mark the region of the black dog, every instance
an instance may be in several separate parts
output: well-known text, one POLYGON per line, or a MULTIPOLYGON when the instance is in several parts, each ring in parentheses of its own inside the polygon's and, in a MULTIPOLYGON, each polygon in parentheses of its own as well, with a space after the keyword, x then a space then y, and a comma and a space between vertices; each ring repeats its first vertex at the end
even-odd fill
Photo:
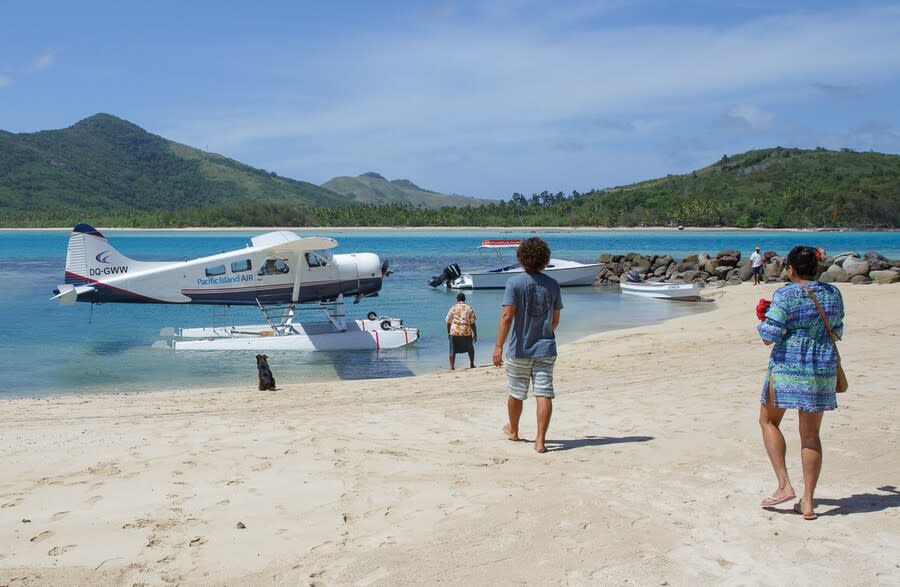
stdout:
POLYGON ((259 390, 275 390, 276 386, 274 378, 270 368, 267 362, 267 355, 261 354, 256 355, 259 383, 259 390))

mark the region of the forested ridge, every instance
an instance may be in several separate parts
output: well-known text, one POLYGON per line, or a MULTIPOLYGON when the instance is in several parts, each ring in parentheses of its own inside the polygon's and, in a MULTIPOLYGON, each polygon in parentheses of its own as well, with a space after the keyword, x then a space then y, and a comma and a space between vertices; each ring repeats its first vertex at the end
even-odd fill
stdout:
POLYGON ((515 193, 508 200, 476 205, 430 209, 408 203, 351 203, 349 197, 308 183, 289 179, 155 136, 110 115, 96 115, 67 129, 22 135, 0 132, 0 207, 5 227, 66 227, 84 221, 100 226, 142 227, 231 226, 684 226, 897 228, 900 224, 900 156, 873 152, 806 150, 778 147, 725 156, 709 166, 684 175, 673 175, 633 184, 567 194, 549 191, 527 195, 515 193))

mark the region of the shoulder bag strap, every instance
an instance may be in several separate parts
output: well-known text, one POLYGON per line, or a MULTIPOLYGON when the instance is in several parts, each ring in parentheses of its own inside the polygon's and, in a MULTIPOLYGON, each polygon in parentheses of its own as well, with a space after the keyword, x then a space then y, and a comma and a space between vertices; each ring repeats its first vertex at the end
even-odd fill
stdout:
POLYGON ((840 357, 836 343, 839 338, 833 331, 831 327, 830 322, 821 305, 816 296, 811 289, 807 288, 807 293, 815 305, 823 321, 833 345, 839 362, 840 361, 840 357))

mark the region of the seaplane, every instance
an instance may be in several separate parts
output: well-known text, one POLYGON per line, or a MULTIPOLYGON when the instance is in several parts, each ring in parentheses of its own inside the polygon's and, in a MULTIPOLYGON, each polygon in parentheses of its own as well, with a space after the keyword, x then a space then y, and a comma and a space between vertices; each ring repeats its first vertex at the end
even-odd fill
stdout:
POLYGON ((345 298, 357 303, 362 299, 377 296, 384 278, 391 273, 388 261, 373 253, 332 253, 338 243, 335 239, 319 236, 301 237, 291 231, 274 231, 254 236, 245 248, 184 261, 137 261, 118 252, 99 231, 86 223, 75 226, 68 240, 64 282, 53 290, 55 300, 64 305, 85 302, 94 304, 115 303, 194 304, 220 306, 258 306, 266 323, 195 328, 164 328, 161 333, 163 345, 178 350, 354 350, 399 348, 415 342, 419 337, 419 329, 403 326, 402 320, 368 312, 366 319, 346 320, 345 298), (299 310, 321 311, 325 319, 299 320, 299 310))

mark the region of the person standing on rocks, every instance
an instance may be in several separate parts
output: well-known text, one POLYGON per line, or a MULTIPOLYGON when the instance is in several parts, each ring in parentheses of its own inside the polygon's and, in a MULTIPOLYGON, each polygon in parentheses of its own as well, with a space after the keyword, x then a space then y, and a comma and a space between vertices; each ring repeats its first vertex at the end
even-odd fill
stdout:
POLYGON ((754 251, 751 255, 750 260, 752 270, 753 284, 756 285, 760 283, 764 273, 764 264, 765 260, 760 251, 760 246, 756 246, 754 251))
POLYGON ((552 401, 555 396, 553 385, 553 371, 557 355, 555 333, 563 306, 558 282, 542 272, 550 261, 550 247, 541 238, 533 237, 522 241, 517 250, 517 259, 525 271, 507 280, 493 356, 493 365, 504 366, 503 347, 509 335, 509 340, 505 360, 508 389, 507 407, 508 421, 503 429, 509 440, 518 441, 519 423, 530 383, 536 400, 537 429, 534 449, 540 453, 546 452, 545 439, 552 413, 552 401))

